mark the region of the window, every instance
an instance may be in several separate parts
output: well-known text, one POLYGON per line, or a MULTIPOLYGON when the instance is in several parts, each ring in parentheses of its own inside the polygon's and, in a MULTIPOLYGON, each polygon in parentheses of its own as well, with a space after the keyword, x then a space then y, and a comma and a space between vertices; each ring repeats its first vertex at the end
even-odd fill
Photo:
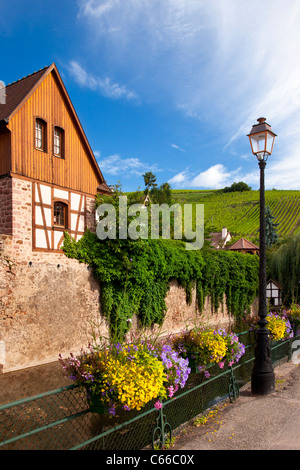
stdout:
POLYGON ((64 130, 58 127, 54 127, 54 134, 53 149, 54 155, 55 155, 62 158, 64 157, 64 130))
POLYGON ((54 226, 62 228, 67 228, 68 224, 68 209, 67 205, 61 202, 55 202, 54 205, 54 226))
POLYGON ((270 305, 274 307, 279 306, 282 304, 281 294, 280 287, 277 285, 272 281, 270 281, 267 285, 267 299, 269 299, 270 305))
POLYGON ((36 148, 45 152, 46 152, 46 138, 47 134, 46 129, 47 129, 46 124, 46 122, 41 119, 36 119, 35 124, 35 148, 36 148))

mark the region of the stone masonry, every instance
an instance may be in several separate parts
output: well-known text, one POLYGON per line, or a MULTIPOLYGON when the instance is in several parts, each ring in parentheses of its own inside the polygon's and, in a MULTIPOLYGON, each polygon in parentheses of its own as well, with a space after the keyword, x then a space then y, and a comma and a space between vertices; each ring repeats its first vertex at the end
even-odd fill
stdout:
MULTIPOLYGON (((98 331, 101 335, 108 336, 108 329, 104 318, 101 314, 100 287, 88 266, 66 257, 64 253, 37 251, 32 251, 32 182, 17 178, 0 178, 0 337, 0 372, 8 372, 57 361, 59 353, 66 357, 72 352, 77 353, 88 345, 92 338, 91 333, 98 331)), ((196 306, 196 295, 193 289, 192 305, 187 305, 185 299, 185 290, 173 280, 166 298, 167 310, 165 320, 160 330, 162 334, 178 332, 187 326, 191 327, 200 322, 216 326, 227 326, 231 319, 227 313, 225 304, 213 315, 208 299, 204 311, 200 316, 196 306)), ((92 198, 87 198, 86 223, 91 230, 95 230, 94 202, 92 198)), ((136 318, 132 328, 138 328, 136 318)), ((154 327, 151 331, 159 330, 154 327)))
MULTIPOLYGON (((100 288, 88 266, 66 257, 64 253, 32 251, 32 183, 18 178, 0 178, 0 225, 1 229, 0 240, 0 372, 16 370, 57 360, 59 353, 67 354, 71 351, 76 352, 87 345, 91 338, 92 325, 101 323, 102 333, 107 333, 105 322, 101 320, 100 295, 100 288)), ((94 229, 93 199, 88 197, 87 206, 87 220, 90 228, 94 229)))

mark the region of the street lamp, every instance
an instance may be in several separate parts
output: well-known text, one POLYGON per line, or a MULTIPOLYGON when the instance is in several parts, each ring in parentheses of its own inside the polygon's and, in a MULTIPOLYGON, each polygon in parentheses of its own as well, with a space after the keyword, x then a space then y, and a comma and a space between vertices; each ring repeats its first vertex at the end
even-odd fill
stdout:
POLYGON ((259 327, 256 333, 256 341, 255 358, 251 378, 251 390, 254 395, 265 395, 275 390, 275 378, 271 358, 269 332, 266 326, 267 322, 266 318, 267 314, 266 283, 266 250, 265 209, 265 195, 264 172, 268 156, 272 153, 276 135, 272 130, 270 125, 265 122, 266 118, 258 118, 258 124, 253 125, 251 132, 248 135, 250 142, 252 153, 257 157, 260 170, 260 250, 259 273, 259 319, 258 323, 259 327))

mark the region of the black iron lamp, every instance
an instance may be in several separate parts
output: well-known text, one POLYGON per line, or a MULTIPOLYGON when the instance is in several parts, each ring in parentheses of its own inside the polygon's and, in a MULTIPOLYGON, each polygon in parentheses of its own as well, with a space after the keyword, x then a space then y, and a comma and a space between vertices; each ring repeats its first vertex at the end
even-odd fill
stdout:
POLYGON ((259 274, 259 315, 258 328, 256 331, 256 341, 255 358, 251 378, 251 386, 252 394, 257 395, 265 395, 275 391, 275 376, 271 359, 269 332, 266 327, 267 323, 266 317, 267 313, 266 282, 266 241, 265 218, 265 193, 264 172, 268 158, 272 153, 276 135, 272 130, 270 125, 265 122, 266 118, 258 118, 258 124, 253 125, 251 132, 248 135, 250 142, 252 153, 257 157, 260 170, 260 251, 259 274))

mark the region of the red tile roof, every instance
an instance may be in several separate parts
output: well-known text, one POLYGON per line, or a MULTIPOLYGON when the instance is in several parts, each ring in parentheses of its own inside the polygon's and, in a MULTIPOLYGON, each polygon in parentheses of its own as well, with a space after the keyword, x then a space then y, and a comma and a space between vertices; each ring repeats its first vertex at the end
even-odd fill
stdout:
POLYGON ((258 248, 256 245, 249 241, 243 238, 241 238, 236 242, 228 249, 233 250, 242 250, 240 249, 247 250, 259 250, 259 246, 258 248))
POLYGON ((112 192, 108 185, 107 186, 106 182, 102 182, 104 183, 100 183, 98 187, 96 188, 100 191, 111 193, 112 192))
POLYGON ((12 83, 7 85, 5 89, 6 93, 6 104, 0 104, 0 120, 8 119, 13 112, 26 97, 28 94, 37 83, 47 70, 50 67, 48 66, 23 78, 12 83))

